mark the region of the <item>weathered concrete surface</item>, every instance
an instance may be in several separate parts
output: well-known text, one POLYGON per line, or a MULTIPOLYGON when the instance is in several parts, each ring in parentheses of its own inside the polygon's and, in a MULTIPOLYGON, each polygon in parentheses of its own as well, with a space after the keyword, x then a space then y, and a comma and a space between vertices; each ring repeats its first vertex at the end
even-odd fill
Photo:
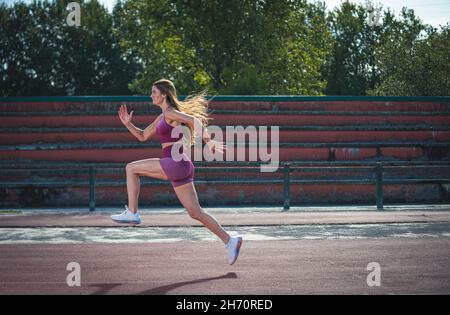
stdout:
MULTIPOLYGON (((209 211, 223 226, 267 225, 336 224, 360 224, 393 223, 446 222, 450 221, 450 210, 431 211, 427 210, 403 211, 349 211, 325 212, 269 211, 253 212, 237 209, 231 210, 223 209, 209 211)), ((25 214, 13 215, 0 215, 0 227, 103 227, 120 226, 109 219, 111 212, 77 213, 64 212, 51 214, 44 214, 29 212, 25 214)), ((141 216, 142 222, 141 226, 198 226, 202 224, 189 217, 188 213, 181 210, 173 213, 161 213, 143 212, 141 216)))

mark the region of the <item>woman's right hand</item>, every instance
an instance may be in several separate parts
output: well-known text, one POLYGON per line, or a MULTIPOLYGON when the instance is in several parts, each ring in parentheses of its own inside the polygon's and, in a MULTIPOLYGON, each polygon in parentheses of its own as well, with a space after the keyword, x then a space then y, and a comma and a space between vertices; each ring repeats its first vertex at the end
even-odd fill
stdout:
POLYGON ((126 105, 122 104, 118 113, 121 121, 125 126, 128 125, 131 121, 133 115, 133 111, 131 111, 129 115, 126 105))

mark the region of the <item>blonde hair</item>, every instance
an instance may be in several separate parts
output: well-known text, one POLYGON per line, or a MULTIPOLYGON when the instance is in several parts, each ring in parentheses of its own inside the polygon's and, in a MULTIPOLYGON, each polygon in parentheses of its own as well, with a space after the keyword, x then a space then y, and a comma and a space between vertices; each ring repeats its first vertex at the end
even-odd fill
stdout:
MULTIPOLYGON (((176 89, 172 81, 166 79, 162 79, 157 81, 153 85, 162 93, 166 95, 167 101, 169 105, 181 112, 191 115, 197 118, 201 121, 203 128, 208 127, 209 121, 213 118, 209 118, 208 107, 208 101, 206 98, 206 90, 194 95, 190 95, 186 97, 184 101, 178 100, 176 89)), ((188 126, 190 134, 189 136, 188 145, 191 146, 195 143, 196 134, 192 127, 188 126)))

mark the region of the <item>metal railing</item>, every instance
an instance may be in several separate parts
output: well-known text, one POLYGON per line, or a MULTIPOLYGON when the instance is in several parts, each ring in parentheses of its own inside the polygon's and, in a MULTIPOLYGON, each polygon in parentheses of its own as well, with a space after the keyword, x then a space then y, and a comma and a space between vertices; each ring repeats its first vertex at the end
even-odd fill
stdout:
MULTIPOLYGON (((195 180, 195 184, 237 184, 241 185, 252 184, 266 184, 283 185, 283 211, 289 210, 291 205, 291 184, 298 184, 305 185, 312 184, 316 185, 327 184, 368 184, 375 185, 375 197, 377 209, 382 211, 384 206, 383 187, 388 184, 450 184, 450 163, 446 161, 424 162, 414 162, 351 162, 347 163, 325 162, 288 162, 282 163, 275 173, 281 174, 282 178, 278 179, 267 178, 259 179, 235 179, 231 178, 221 179, 195 180), (385 179, 385 171, 390 170, 412 169, 413 168, 444 168, 439 173, 439 177, 393 178, 385 179), (294 175, 299 172, 338 172, 342 171, 349 172, 367 173, 370 177, 358 178, 333 178, 319 179, 315 178, 305 179, 296 179, 294 175)), ((17 176, 21 173, 25 179, 5 182, 0 181, 0 187, 14 188, 25 187, 68 187, 89 185, 89 211, 95 211, 96 205, 96 188, 102 186, 121 186, 126 184, 126 180, 98 180, 97 176, 101 174, 111 175, 124 173, 124 167, 98 167, 98 165, 89 165, 85 167, 75 166, 71 168, 54 166, 49 168, 27 166, 10 169, 1 169, 0 176, 17 176), (39 174, 46 176, 53 175, 88 175, 88 182, 84 179, 57 180, 41 179, 37 176, 39 174)), ((231 166, 216 164, 212 168, 211 163, 196 167, 196 172, 212 173, 217 172, 245 172, 260 173, 260 165, 255 162, 242 162, 231 166)), ((170 184, 166 181, 152 179, 143 181, 142 185, 153 184, 170 184)))

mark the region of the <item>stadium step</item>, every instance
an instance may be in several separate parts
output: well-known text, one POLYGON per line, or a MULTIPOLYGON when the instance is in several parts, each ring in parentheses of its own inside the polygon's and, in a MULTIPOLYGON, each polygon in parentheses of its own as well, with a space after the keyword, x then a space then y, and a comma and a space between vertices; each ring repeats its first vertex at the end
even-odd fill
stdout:
MULTIPOLYGON (((326 143, 279 143, 279 161, 300 160, 322 161, 363 160, 382 158, 391 159, 421 159, 436 160, 449 159, 450 151, 448 150, 450 143, 446 142, 402 142, 384 141, 386 142, 326 143)), ((0 146, 0 160, 70 161, 85 162, 126 162, 154 157, 161 157, 161 149, 159 144, 153 143, 131 143, 127 144, 107 143, 96 144, 86 143, 64 143, 42 144, 35 143, 27 145, 4 145, 0 146)), ((236 144, 233 156, 236 162, 238 149, 236 144)), ((246 160, 250 160, 248 146, 245 152, 246 160)), ((268 150, 264 149, 263 153, 272 151, 269 146, 268 150)), ((230 147, 228 152, 233 152, 230 147)))
MULTIPOLYGON (((279 126, 280 134, 279 158, 281 162, 302 162, 317 165, 321 163, 342 163, 343 169, 301 169, 290 174, 291 205, 312 204, 375 203, 375 187, 373 183, 356 184, 351 180, 375 176, 360 169, 346 170, 344 166, 377 162, 393 163, 402 161, 423 162, 422 168, 406 168, 384 173, 387 183, 383 189, 386 202, 441 202, 449 199, 448 185, 424 181, 414 185, 394 183, 411 178, 449 179, 450 145, 450 102, 448 97, 427 98, 307 97, 231 97, 215 97, 210 103, 211 126, 219 126, 226 132, 226 126, 279 126), (327 182, 342 178, 346 183, 336 184, 327 182), (433 168, 432 163, 444 163, 443 168, 433 168), (316 184, 306 184, 301 181, 316 180, 316 184)), ((125 103, 134 113, 133 124, 144 129, 160 114, 160 109, 150 103, 148 97, 57 97, 51 98, 0 99, 0 193, 2 206, 87 206, 89 201, 88 168, 91 164, 96 166, 96 187, 97 205, 120 206, 127 200, 124 169, 127 163, 142 159, 161 157, 161 147, 156 137, 145 143, 138 142, 121 124, 117 114, 120 104, 125 103), (80 173, 71 173, 71 167, 85 170, 80 173), (62 163, 68 166, 68 171, 57 168, 62 163), (27 171, 26 166, 39 171, 27 171)), ((283 173, 262 173, 257 169, 240 169, 234 173, 233 167, 243 167, 234 153, 232 161, 222 162, 193 161, 196 166, 196 189, 203 206, 235 204, 249 205, 278 204, 283 205, 284 183, 283 173)), ((141 205, 180 205, 168 182, 142 180, 141 205)), ((256 162, 252 165, 267 165, 269 162, 256 162)), ((245 158, 250 160, 247 148, 245 158)), ((268 153, 272 152, 269 144, 268 153)))
MULTIPOLYGON (((450 112, 440 113, 434 113, 412 112, 406 114, 402 113, 390 112, 379 114, 373 114, 369 113, 359 114, 344 112, 330 114, 325 112, 315 113, 308 112, 274 113, 273 112, 247 113, 240 112, 236 113, 215 113, 211 115, 210 125, 223 126, 300 126, 305 125, 328 126, 363 125, 441 125, 446 126, 450 125, 450 112)), ((66 113, 39 114, 35 113, 28 113, 11 115, 3 113, 0 117, 1 128, 33 127, 122 127, 121 123, 116 113, 88 113, 84 112, 83 115, 66 113)), ((141 128, 145 128, 149 125, 157 118, 157 114, 134 113, 133 123, 141 128)))
MULTIPOLYGON (((358 142, 381 141, 388 139, 396 141, 425 141, 450 142, 450 126, 418 126, 399 125, 395 126, 332 126, 328 127, 318 126, 281 126, 279 129, 279 142, 301 142, 305 143, 312 142, 358 142)), ((94 143, 126 143, 138 141, 124 127, 118 128, 33 128, 23 127, 21 128, 0 128, 0 135, 2 138, 2 145, 21 145, 31 143, 60 143, 64 142, 71 143, 77 142, 94 143)), ((240 137, 244 137, 246 132, 252 130, 246 127, 241 130, 232 128, 230 131, 236 134, 235 141, 240 137)), ((221 141, 226 141, 227 129, 222 127, 223 136, 221 141)), ((273 128, 267 128, 268 141, 270 142, 273 128)), ((264 130, 258 127, 253 129, 257 132, 261 132, 264 130)), ((158 141, 156 136, 148 141, 158 141)))
MULTIPOLYGON (((251 206, 266 205, 283 207, 283 184, 270 184, 270 190, 267 189, 267 183, 241 184, 239 189, 233 188, 233 184, 225 184, 199 181, 195 185, 198 197, 201 202, 202 207, 234 205, 238 204, 251 206)), ((290 206, 315 205, 338 205, 347 204, 356 205, 360 204, 369 205, 375 205, 375 186, 370 184, 329 184, 306 185, 291 183, 290 206)), ((2 206, 18 208, 63 207, 84 207, 89 210, 89 188, 85 186, 74 186, 46 187, 40 187, 10 188, 2 195, 2 206)), ((397 184, 399 185, 385 185, 384 190, 384 198, 385 204, 394 204, 439 203, 448 199, 440 186, 435 184, 415 185, 397 184)), ((151 185, 145 185, 141 186, 139 203, 140 207, 150 208, 158 206, 181 206, 169 182, 151 185)), ((121 207, 127 202, 127 194, 125 185, 98 186, 96 190, 96 207, 104 207, 108 206, 121 207)))
MULTIPOLYGON (((450 111, 450 106, 446 97, 437 97, 433 100, 416 98, 397 100, 393 98, 386 98, 378 101, 355 97, 342 100, 330 97, 314 97, 310 100, 300 97, 258 97, 253 96, 244 101, 242 96, 236 97, 228 96, 222 97, 218 96, 209 102, 209 110, 264 111, 358 111, 364 112, 371 111, 450 111)), ((128 108, 135 110, 158 110, 156 106, 151 103, 149 98, 123 97, 122 99, 115 97, 91 97, 59 98, 55 97, 44 101, 39 98, 19 98, 8 100, 0 100, 0 112, 11 111, 27 112, 34 111, 66 112, 75 111, 117 111, 120 104, 126 104, 128 108)))

